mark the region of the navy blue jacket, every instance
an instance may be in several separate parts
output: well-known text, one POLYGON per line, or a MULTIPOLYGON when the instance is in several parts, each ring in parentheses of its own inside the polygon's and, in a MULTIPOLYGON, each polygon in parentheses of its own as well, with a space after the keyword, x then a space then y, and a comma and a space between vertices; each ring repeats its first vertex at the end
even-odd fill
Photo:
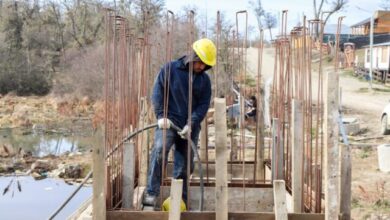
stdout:
MULTIPOLYGON (((185 56, 166 64, 160 71, 155 80, 153 88, 152 101, 156 117, 159 119, 164 117, 163 111, 164 97, 164 80, 165 74, 169 74, 170 76, 169 94, 168 113, 168 117, 173 123, 182 128, 187 124, 188 116, 188 106, 189 100, 188 96, 189 78, 188 64, 185 63, 186 58, 185 56), (170 73, 168 73, 170 63, 170 73), (167 72, 165 73, 165 68, 167 72)), ((192 126, 200 126, 201 122, 207 113, 210 104, 211 94, 211 84, 210 79, 206 72, 193 74, 192 109, 192 126)))

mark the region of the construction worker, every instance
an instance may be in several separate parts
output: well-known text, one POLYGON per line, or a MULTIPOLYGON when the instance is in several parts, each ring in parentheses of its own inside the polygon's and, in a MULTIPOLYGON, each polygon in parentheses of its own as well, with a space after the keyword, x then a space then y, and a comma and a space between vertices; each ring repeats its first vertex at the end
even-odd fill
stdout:
POLYGON ((255 96, 251 96, 248 104, 248 109, 246 113, 245 114, 245 119, 247 119, 247 120, 251 118, 253 118, 253 121, 256 121, 257 103, 257 98, 255 96))
MULTIPOLYGON (((154 145, 152 151, 149 169, 147 187, 143 201, 144 205, 156 206, 156 201, 159 194, 162 175, 163 141, 165 141, 165 165, 167 161, 168 154, 172 146, 175 144, 173 177, 176 179, 183 179, 183 191, 182 198, 185 202, 187 198, 187 145, 188 141, 186 140, 188 133, 191 129, 191 139, 194 144, 197 145, 201 122, 207 113, 210 104, 211 94, 211 83, 206 71, 216 64, 216 48, 214 44, 211 40, 204 38, 194 42, 192 46, 193 51, 189 54, 169 63, 165 64, 155 79, 152 96, 152 101, 156 117, 158 121, 158 127, 155 132, 154 145), (190 63, 192 63, 193 69, 192 94, 192 101, 191 128, 188 126, 189 87, 189 75, 190 63), (167 112, 167 117, 164 119, 164 89, 168 89, 167 96, 168 103, 167 112), (177 132, 171 128, 172 123, 182 129, 182 132, 177 132), (166 129, 165 136, 163 139, 163 130, 166 129), (169 84, 165 82, 169 81, 169 84)), ((191 149, 190 166, 190 171, 192 174, 194 167, 193 160, 194 154, 191 149)))

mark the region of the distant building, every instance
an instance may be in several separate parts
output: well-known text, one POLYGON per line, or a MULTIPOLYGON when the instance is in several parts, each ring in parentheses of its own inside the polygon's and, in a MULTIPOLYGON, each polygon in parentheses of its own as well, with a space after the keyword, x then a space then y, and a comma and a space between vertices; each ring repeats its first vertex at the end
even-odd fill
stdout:
MULTIPOLYGON (((334 43, 336 38, 337 30, 337 24, 327 24, 324 29, 323 40, 324 43, 334 43)), ((344 42, 348 42, 351 36, 351 31, 349 27, 345 25, 342 25, 340 31, 340 48, 344 42)))
MULTIPOLYGON (((373 65, 372 65, 374 70, 383 71, 387 73, 389 72, 390 62, 390 42, 385 42, 387 43, 375 44, 373 46, 373 65)), ((370 67, 370 50, 369 46, 365 46, 365 51, 364 68, 369 69, 370 67)))
MULTIPOLYGON (((374 14, 374 34, 389 34, 390 32, 390 11, 376 11, 374 14)), ((369 35, 370 31, 370 19, 372 18, 368 18, 355 24, 351 26, 351 31, 353 35, 369 35)))

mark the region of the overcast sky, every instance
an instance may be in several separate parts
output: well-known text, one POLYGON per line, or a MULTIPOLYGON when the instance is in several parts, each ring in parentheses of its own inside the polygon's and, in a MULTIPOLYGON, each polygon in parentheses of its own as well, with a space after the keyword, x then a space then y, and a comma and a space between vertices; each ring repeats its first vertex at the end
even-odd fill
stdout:
MULTIPOLYGON (((193 5, 197 7, 200 11, 197 19, 201 16, 205 17, 206 10, 209 24, 213 23, 215 20, 217 10, 225 12, 227 18, 234 22, 235 20, 235 12, 242 10, 247 10, 249 13, 249 24, 253 26, 257 26, 257 22, 253 14, 253 9, 247 0, 165 0, 167 9, 169 9, 175 12, 180 11, 184 6, 193 5)), ((288 26, 291 27, 295 26, 299 20, 302 20, 302 15, 306 15, 309 20, 313 18, 313 0, 262 0, 262 3, 265 10, 273 13, 278 16, 282 10, 288 10, 288 26)), ((381 0, 349 0, 347 6, 340 12, 332 16, 328 24, 337 23, 338 16, 346 16, 342 23, 348 26, 352 25, 370 17, 372 13, 380 8, 381 0)), ((329 8, 329 4, 322 7, 325 9, 329 8)), ((275 28, 274 32, 275 34, 279 31, 275 28)), ((334 0, 328 0, 328 2, 332 2, 334 0)))

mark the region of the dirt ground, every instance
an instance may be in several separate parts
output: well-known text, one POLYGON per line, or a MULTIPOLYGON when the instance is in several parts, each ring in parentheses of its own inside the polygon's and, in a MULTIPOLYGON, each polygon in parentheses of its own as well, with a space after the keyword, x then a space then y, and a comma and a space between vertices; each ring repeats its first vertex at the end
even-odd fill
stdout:
MULTIPOLYGON (((378 162, 377 145, 390 143, 390 135, 382 136, 380 133, 380 124, 381 114, 385 106, 389 101, 390 97, 390 93, 386 92, 380 92, 367 90, 368 82, 362 82, 347 74, 341 74, 340 81, 343 93, 343 105, 346 109, 345 113, 345 117, 353 117, 358 119, 360 123, 360 128, 367 131, 355 138, 368 137, 379 137, 381 138, 364 141, 359 141, 365 144, 370 144, 370 146, 363 147, 353 146, 352 151, 352 217, 355 219, 390 219, 390 174, 379 171, 378 162)), ((374 85, 373 87, 379 89, 388 89, 382 85, 374 85)))

